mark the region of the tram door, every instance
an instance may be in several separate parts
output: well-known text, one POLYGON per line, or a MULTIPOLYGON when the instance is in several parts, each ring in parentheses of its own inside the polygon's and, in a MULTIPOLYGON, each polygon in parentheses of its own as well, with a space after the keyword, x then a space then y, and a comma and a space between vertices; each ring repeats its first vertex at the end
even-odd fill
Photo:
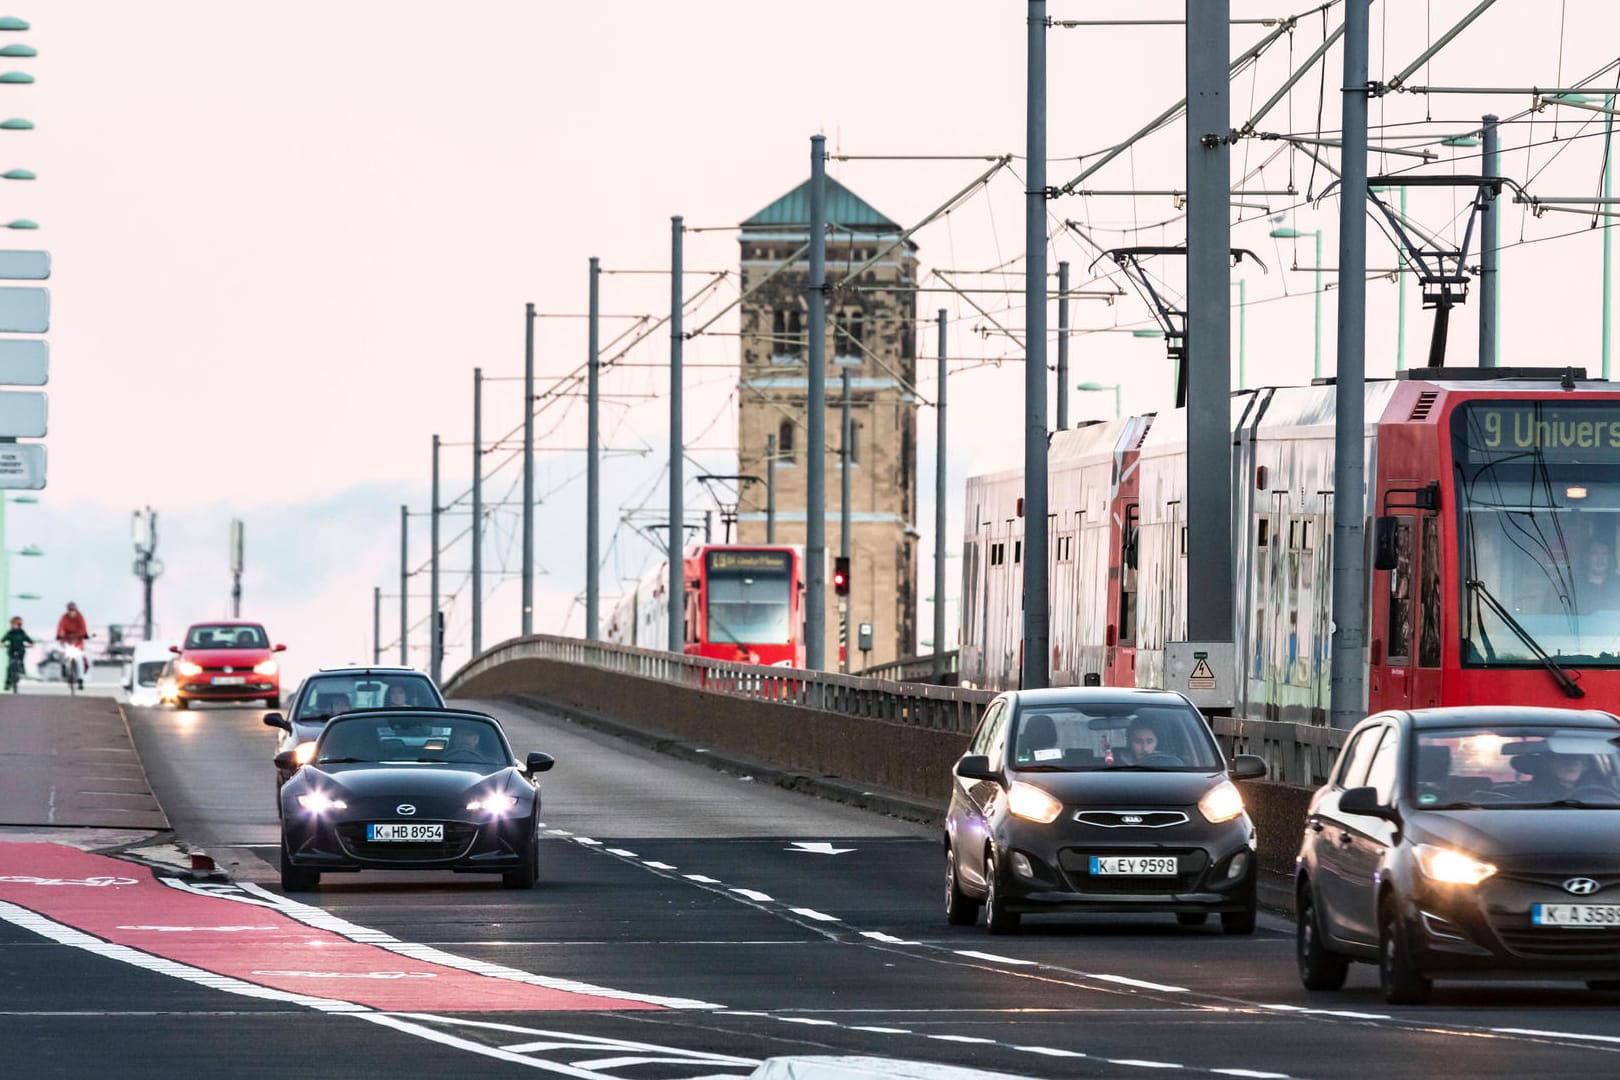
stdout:
POLYGON ((1394 568, 1375 572, 1374 616, 1378 619, 1372 634, 1370 704, 1373 709, 1428 707, 1439 704, 1441 631, 1439 520, 1436 513, 1405 509, 1391 516, 1394 568))

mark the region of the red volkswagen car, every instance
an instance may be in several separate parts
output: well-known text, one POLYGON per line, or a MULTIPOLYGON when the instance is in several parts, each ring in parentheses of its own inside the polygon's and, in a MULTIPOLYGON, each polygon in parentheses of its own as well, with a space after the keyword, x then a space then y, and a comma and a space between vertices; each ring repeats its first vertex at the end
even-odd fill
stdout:
POLYGON ((195 624, 188 629, 183 646, 170 646, 177 655, 173 663, 175 682, 173 700, 176 707, 185 708, 195 701, 263 701, 268 708, 280 708, 279 665, 273 654, 286 650, 283 644, 272 645, 263 627, 257 623, 223 621, 195 624))

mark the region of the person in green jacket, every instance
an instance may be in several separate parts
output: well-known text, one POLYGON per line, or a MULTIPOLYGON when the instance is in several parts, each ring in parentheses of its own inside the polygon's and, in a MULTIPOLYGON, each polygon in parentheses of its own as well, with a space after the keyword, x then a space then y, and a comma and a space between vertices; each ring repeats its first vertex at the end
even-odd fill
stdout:
POLYGON ((15 692, 24 670, 24 658, 26 649, 35 643, 23 628, 23 619, 18 616, 13 616, 10 621, 10 629, 0 639, 5 644, 7 656, 6 688, 15 692))

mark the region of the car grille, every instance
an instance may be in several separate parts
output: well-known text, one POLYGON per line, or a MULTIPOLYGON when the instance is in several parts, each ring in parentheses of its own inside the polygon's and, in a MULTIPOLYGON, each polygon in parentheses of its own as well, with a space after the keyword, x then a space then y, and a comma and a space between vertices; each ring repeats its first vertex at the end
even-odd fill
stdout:
POLYGON ((366 823, 340 823, 336 829, 339 840, 347 854, 359 859, 369 859, 381 861, 440 861, 461 857, 469 850, 478 833, 478 826, 470 823, 445 822, 444 827, 444 840, 437 842, 371 842, 366 840, 366 823))
POLYGON ((1577 872, 1553 874, 1507 872, 1498 875, 1488 882, 1485 907, 1491 927, 1509 952, 1526 957, 1565 958, 1620 956, 1620 927, 1600 928, 1541 927, 1530 922, 1529 906, 1534 903, 1614 903, 1620 899, 1612 888, 1620 883, 1620 876, 1600 873, 1584 874, 1577 872), (1563 887, 1563 882, 1575 876, 1590 876, 1599 883, 1599 889, 1591 896, 1570 895, 1563 887))
POLYGON ((1065 848, 1059 852, 1058 861, 1072 891, 1090 894, 1131 894, 1180 892, 1193 889, 1203 876, 1208 866, 1208 856, 1203 850, 1132 846, 1128 847, 1103 847, 1065 848), (1179 873, 1174 876, 1136 877, 1089 874, 1090 860, 1092 856, 1173 856, 1177 858, 1179 873))
POLYGON ((1075 820, 1083 824, 1106 828, 1161 828, 1183 824, 1189 820, 1185 813, 1178 811, 1114 811, 1086 810, 1075 813, 1075 820))
POLYGON ((1620 955, 1620 928, 1584 929, 1536 926, 1530 923, 1528 914, 1494 914, 1491 919, 1492 927, 1508 950, 1521 956, 1550 957, 1596 957, 1620 955))

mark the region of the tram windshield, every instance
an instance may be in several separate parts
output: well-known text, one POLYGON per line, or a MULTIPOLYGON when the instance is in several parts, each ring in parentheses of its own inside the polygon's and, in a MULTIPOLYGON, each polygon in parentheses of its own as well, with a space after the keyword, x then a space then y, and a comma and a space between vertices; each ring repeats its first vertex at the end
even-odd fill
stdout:
POLYGON ((1460 541, 1463 662, 1474 665, 1620 666, 1620 400, 1574 402, 1563 400, 1470 402, 1456 408, 1451 423, 1460 541))
POLYGON ((711 643, 733 643, 743 645, 787 644, 792 641, 791 611, 793 558, 791 552, 762 550, 720 550, 706 553, 708 638, 711 643))

